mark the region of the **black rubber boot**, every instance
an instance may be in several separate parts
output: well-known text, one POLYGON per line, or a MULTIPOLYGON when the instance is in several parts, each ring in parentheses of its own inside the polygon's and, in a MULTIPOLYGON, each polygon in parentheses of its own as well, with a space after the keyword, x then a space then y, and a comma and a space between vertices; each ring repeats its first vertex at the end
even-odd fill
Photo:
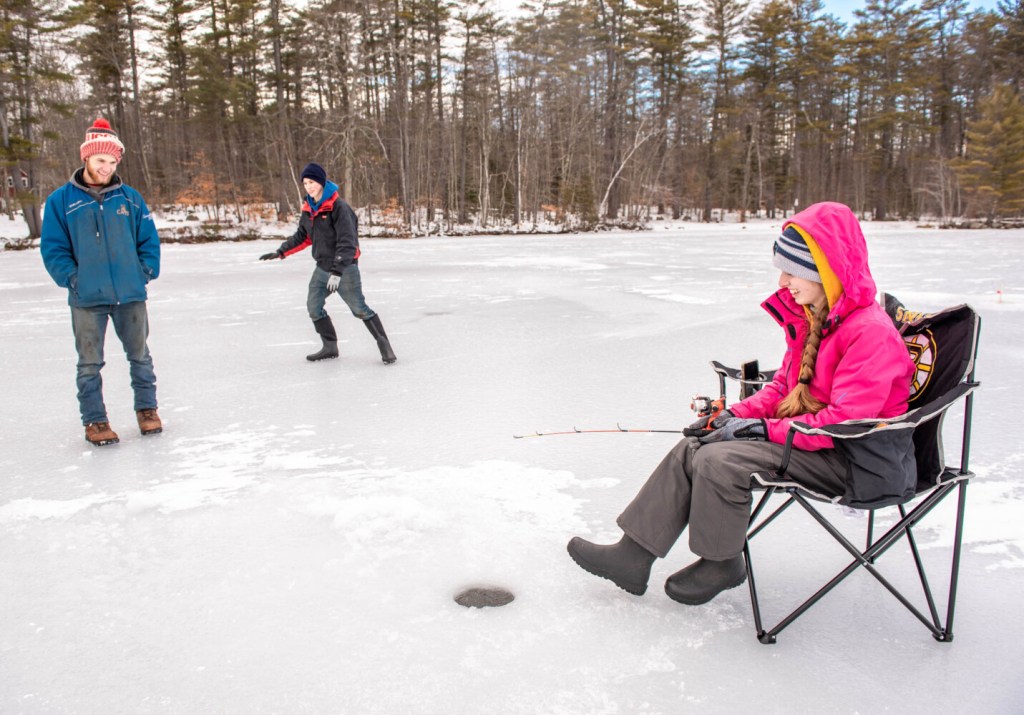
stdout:
POLYGON ((627 592, 639 596, 645 593, 651 569, 656 557, 624 534, 618 543, 609 545, 594 544, 578 537, 573 537, 568 544, 568 551, 572 559, 583 569, 597 576, 608 579, 627 592))
POLYGON ((375 314, 372 318, 363 321, 369 331, 376 341, 381 354, 382 361, 386 364, 393 364, 397 359, 390 345, 390 343, 381 323, 379 315, 375 314))
POLYGON ((323 347, 318 352, 305 356, 308 361, 317 361, 326 359, 337 358, 339 355, 337 344, 337 335, 330 317, 328 316, 315 321, 313 323, 315 329, 322 339, 323 347))
POLYGON ((668 596, 678 602, 688 605, 699 605, 710 601, 723 591, 739 586, 746 580, 746 569, 743 556, 740 555, 727 560, 717 561, 701 558, 694 563, 670 576, 665 582, 665 590, 668 596))

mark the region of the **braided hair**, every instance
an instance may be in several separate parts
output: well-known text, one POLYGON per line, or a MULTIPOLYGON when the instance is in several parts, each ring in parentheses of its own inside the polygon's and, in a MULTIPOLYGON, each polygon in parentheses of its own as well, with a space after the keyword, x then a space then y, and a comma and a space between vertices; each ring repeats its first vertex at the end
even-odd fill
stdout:
POLYGON ((791 417, 802 414, 815 413, 827 406, 812 395, 809 389, 809 385, 814 375, 814 370, 825 322, 830 310, 828 300, 822 300, 820 305, 811 314, 810 328, 802 352, 798 383, 778 405, 776 409, 776 416, 780 418, 791 417))

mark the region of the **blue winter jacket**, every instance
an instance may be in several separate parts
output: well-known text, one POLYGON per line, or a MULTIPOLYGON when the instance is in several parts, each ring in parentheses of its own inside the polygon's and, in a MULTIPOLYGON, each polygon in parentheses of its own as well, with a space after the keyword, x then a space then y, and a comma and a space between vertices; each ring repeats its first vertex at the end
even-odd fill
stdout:
POLYGON ((120 304, 143 301, 147 298, 146 284, 160 274, 160 243, 152 216, 140 194, 116 177, 109 185, 93 189, 84 184, 80 168, 69 182, 50 194, 46 202, 40 245, 42 258, 47 271, 57 284, 69 290, 69 305, 79 307, 120 304))

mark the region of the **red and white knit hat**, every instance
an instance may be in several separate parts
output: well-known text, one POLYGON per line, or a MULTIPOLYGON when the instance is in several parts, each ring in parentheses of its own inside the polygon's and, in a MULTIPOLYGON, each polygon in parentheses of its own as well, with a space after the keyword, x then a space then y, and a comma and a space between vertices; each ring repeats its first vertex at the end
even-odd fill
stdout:
POLYGON ((114 156, 119 163, 125 148, 107 120, 98 118, 86 132, 85 142, 81 144, 80 151, 82 161, 95 154, 108 154, 114 156))

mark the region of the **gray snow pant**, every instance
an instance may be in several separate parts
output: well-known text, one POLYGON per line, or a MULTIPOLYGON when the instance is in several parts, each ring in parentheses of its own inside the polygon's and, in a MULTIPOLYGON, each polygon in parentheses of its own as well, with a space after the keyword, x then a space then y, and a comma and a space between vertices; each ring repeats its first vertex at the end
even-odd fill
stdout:
MULTIPOLYGON (((724 560, 740 555, 744 545, 752 501, 751 472, 777 469, 781 464, 784 446, 764 441, 729 441, 701 445, 696 438, 685 438, 670 451, 616 521, 624 533, 654 555, 664 558, 688 524, 690 528, 689 545, 693 553, 710 560, 724 560)), ((846 460, 834 449, 804 451, 793 449, 786 475, 817 492, 830 496, 843 494, 846 460)))

